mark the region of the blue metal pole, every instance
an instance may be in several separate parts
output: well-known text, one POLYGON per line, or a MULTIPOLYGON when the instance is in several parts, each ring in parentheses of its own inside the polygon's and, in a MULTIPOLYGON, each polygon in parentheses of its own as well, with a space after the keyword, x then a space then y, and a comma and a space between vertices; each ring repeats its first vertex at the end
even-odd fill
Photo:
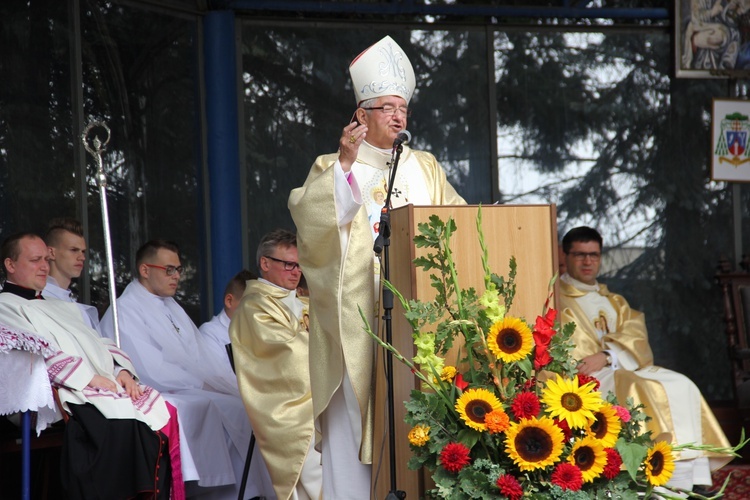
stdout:
POLYGON ((238 100, 236 65, 235 16, 232 10, 208 12, 204 18, 204 61, 206 99, 207 149, 209 196, 211 248, 212 287, 215 313, 223 307, 223 291, 226 284, 243 266, 242 252, 241 197, 239 143, 238 100))
POLYGON ((31 447, 30 443, 31 437, 31 411, 26 411, 22 413, 22 478, 22 500, 29 500, 31 497, 31 488, 30 484, 31 478, 31 472, 30 462, 31 456, 31 447))

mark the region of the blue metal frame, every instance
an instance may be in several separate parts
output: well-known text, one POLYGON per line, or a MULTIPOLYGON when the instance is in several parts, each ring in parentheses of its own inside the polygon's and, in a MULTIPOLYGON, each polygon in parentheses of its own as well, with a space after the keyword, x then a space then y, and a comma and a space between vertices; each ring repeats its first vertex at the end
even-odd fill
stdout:
POLYGON ((448 4, 426 4, 410 0, 383 2, 313 2, 301 0, 218 0, 211 3, 211 8, 230 9, 240 12, 254 11, 306 13, 311 14, 367 14, 400 15, 451 16, 474 16, 514 18, 614 19, 612 20, 671 20, 669 8, 597 7, 586 7, 591 1, 563 1, 561 6, 516 6, 506 5, 448 4))
POLYGON ((241 198, 239 143, 238 100, 236 59, 235 14, 230 10, 208 12, 203 19, 204 35, 204 67, 206 98, 206 116, 211 254, 210 264, 212 273, 211 285, 213 292, 214 312, 220 311, 223 306, 223 293, 226 283, 243 267, 242 250, 241 198))

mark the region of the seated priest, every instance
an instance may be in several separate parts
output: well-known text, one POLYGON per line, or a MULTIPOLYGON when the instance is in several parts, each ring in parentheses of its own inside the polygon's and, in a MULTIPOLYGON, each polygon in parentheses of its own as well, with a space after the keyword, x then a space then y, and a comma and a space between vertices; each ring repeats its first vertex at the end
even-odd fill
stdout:
POLYGON ((84 269, 87 247, 81 222, 71 218, 64 217, 50 220, 44 239, 48 247, 48 261, 50 269, 46 285, 43 291, 44 299, 57 299, 75 303, 81 311, 87 324, 98 331, 99 317, 97 309, 93 306, 77 302, 76 298, 70 288, 72 282, 80 277, 84 269))
MULTIPOLYGON (((0 249, 6 279, 0 297, 0 324, 33 333, 49 341, 54 353, 45 359, 50 382, 57 389, 62 408, 71 415, 66 426, 62 455, 62 482, 69 498, 130 498, 150 491, 152 498, 170 498, 170 469, 169 450, 173 447, 175 461, 179 459, 179 439, 173 423, 175 413, 156 390, 140 383, 137 373, 128 356, 113 343, 100 337, 96 330, 89 327, 75 304, 58 300, 45 300, 41 293, 45 286, 49 270, 47 244, 34 233, 17 233, 7 238, 0 249)), ((173 498, 185 497, 182 486, 177 480, 173 498)))
MULTIPOLYGON (((239 391, 236 377, 224 353, 218 354, 206 341, 186 312, 174 299, 183 270, 177 245, 164 240, 151 240, 140 247, 136 254, 136 277, 117 300, 119 330, 122 347, 130 353, 132 361, 144 381, 161 391, 165 399, 179 410, 182 443, 190 450, 189 456, 183 453, 183 474, 188 495, 216 498, 237 498, 252 431, 239 391)), ((249 497, 260 496, 274 499, 272 485, 262 457, 254 455, 247 486, 249 497)), ((101 329, 104 335, 114 338, 111 306, 102 319, 101 329)))
POLYGON ((319 500, 322 492, 322 470, 320 453, 314 449, 315 435, 309 368, 308 299, 296 296, 301 273, 297 259, 296 235, 290 231, 278 229, 265 235, 259 245, 256 258, 261 278, 249 281, 243 297, 230 325, 230 330, 238 380, 248 414, 256 434, 258 447, 266 462, 278 500, 319 500))
POLYGON ((250 280, 258 279, 255 274, 247 270, 242 270, 232 277, 225 287, 223 305, 223 309, 209 321, 202 324, 199 329, 207 343, 217 352, 217 356, 222 359, 224 363, 230 363, 227 351, 227 344, 231 343, 229 336, 229 325, 235 311, 239 305, 246 287, 246 283, 250 280))
MULTIPOLYGON (((644 413, 652 419, 645 425, 655 440, 665 440, 674 445, 693 443, 729 447, 728 441, 717 421, 695 384, 682 374, 654 365, 643 313, 631 308, 622 296, 609 291, 605 285, 597 281, 601 261, 602 237, 596 230, 588 227, 577 227, 569 231, 563 239, 566 273, 561 276, 560 291, 561 323, 575 322, 576 327, 573 339, 575 346, 573 356, 580 361, 579 372, 596 378, 601 382, 600 391, 604 395, 612 391, 623 404, 628 397, 645 405, 644 413)), ((712 485, 711 471, 725 465, 732 457, 685 449, 679 456, 669 485, 689 490, 695 486, 712 485)))

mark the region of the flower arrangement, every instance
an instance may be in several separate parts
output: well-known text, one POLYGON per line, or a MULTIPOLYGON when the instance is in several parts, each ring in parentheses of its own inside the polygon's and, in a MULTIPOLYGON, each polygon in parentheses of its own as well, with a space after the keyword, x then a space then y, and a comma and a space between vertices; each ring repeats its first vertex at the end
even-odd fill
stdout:
POLYGON ((369 334, 399 360, 409 366, 422 382, 421 390, 414 390, 406 404, 408 425, 413 426, 407 437, 413 454, 408 466, 413 469, 425 467, 432 472, 435 488, 427 492, 430 498, 580 499, 598 498, 645 499, 658 487, 660 497, 671 498, 678 493, 707 498, 666 486, 674 469, 674 453, 682 449, 699 449, 739 456, 736 452, 746 441, 731 449, 654 442, 642 426, 647 417, 633 401, 618 402, 613 394, 601 395, 598 380, 577 373, 577 361, 571 357, 574 324, 560 325, 556 310, 549 307, 551 291, 540 315, 531 326, 524 319, 508 315, 515 293, 516 262, 511 258, 508 278, 493 274, 488 266, 488 251, 483 238, 480 207, 477 222, 484 272, 484 292, 460 288, 449 242, 457 227, 451 218, 446 224, 434 215, 427 224, 419 224, 415 245, 429 249, 426 256, 415 259, 415 265, 433 273, 429 276, 438 296, 431 302, 408 301, 387 282, 402 304, 413 332, 416 354, 410 361, 366 327, 369 334), (464 343, 454 364, 448 364, 444 356, 458 338, 464 343))

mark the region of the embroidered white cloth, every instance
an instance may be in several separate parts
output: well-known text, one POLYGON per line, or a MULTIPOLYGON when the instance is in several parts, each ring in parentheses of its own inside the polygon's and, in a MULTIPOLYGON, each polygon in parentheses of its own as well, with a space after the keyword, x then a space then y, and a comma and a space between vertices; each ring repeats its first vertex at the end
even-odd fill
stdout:
POLYGON ((60 417, 57 411, 47 373, 44 357, 53 355, 57 350, 46 340, 30 333, 0 325, 0 415, 9 415, 26 411, 37 411, 36 429, 37 435, 60 417))

